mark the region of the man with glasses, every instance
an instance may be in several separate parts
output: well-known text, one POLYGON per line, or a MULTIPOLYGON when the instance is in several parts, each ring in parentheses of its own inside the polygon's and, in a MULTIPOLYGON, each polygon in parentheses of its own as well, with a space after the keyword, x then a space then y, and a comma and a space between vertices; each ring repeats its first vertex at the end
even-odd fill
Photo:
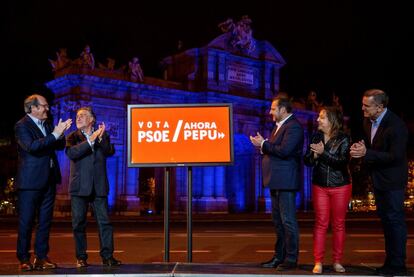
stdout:
POLYGON ((56 191, 56 184, 61 182, 61 178, 60 169, 55 150, 62 150, 65 145, 64 132, 70 128, 72 122, 71 118, 65 121, 60 120, 54 128, 52 124, 48 119, 49 106, 45 98, 37 93, 28 97, 24 101, 24 108, 26 115, 15 124, 15 135, 18 148, 18 170, 16 182, 18 190, 18 208, 19 216, 17 246, 17 257, 20 262, 20 269, 23 271, 31 271, 33 268, 42 270, 56 268, 56 264, 50 261, 47 255, 49 251, 49 237, 56 191), (29 252, 31 244, 32 231, 36 215, 38 225, 35 237, 34 252, 35 256, 34 263, 31 265, 29 252))

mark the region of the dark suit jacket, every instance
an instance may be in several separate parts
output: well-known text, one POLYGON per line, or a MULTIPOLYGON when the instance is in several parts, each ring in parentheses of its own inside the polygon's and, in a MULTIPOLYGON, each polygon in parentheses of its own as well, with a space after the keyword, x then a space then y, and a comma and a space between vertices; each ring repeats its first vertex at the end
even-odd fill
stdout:
POLYGON ((51 173, 56 183, 60 183, 61 179, 59 164, 56 155, 55 150, 59 150, 64 149, 65 141, 63 137, 56 140, 52 133, 53 129, 53 125, 48 121, 46 121, 45 126, 47 136, 44 136, 39 128, 27 114, 15 124, 15 136, 18 147, 18 172, 16 180, 17 187, 20 189, 29 190, 39 190, 45 188, 47 184, 49 176, 51 173), (51 158, 53 161, 53 168, 51 168, 50 163, 51 158))
MULTIPOLYGON (((264 155, 262 160, 263 176, 263 184, 271 189, 275 189, 298 190, 300 185, 300 166, 303 149, 304 136, 302 126, 293 114, 289 119, 287 119, 277 132, 275 136, 273 136, 263 143, 262 151, 264 155)), ((275 130, 271 133, 273 134, 275 130)))
POLYGON ((106 158, 114 154, 114 148, 110 141, 108 133, 105 132, 101 142, 95 141, 93 151, 87 140, 80 130, 76 130, 68 135, 66 141, 66 149, 65 151, 70 160, 70 178, 69 182, 71 195, 80 196, 90 196, 94 187, 96 196, 107 196, 109 192, 109 184, 107 176, 106 158))
POLYGON ((408 131, 404 122, 396 115, 388 109, 382 120, 374 137, 372 145, 370 141, 371 131, 371 124, 370 120, 366 118, 364 121, 365 142, 367 149, 364 159, 367 164, 371 174, 374 187, 381 190, 389 190, 402 189, 407 185, 408 177, 407 149, 408 135, 408 131))

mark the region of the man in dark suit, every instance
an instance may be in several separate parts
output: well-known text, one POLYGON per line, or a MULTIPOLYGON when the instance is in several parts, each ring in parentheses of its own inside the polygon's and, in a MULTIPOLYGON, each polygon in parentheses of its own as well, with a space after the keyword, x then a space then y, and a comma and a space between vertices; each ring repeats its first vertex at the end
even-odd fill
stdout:
POLYGON ((365 139, 354 144, 351 147, 350 153, 352 158, 362 158, 368 165, 373 183, 377 212, 381 220, 384 232, 386 256, 384 265, 376 269, 376 272, 381 275, 404 275, 406 272, 406 252, 407 230, 405 221, 404 206, 404 199, 405 189, 408 179, 408 166, 406 154, 407 147, 408 133, 406 125, 400 118, 387 108, 388 100, 388 96, 384 91, 377 89, 372 89, 365 92, 362 101, 362 109, 365 117, 364 124, 365 139))
POLYGON ((269 187, 270 189, 272 208, 272 218, 274 223, 277 240, 275 244, 275 253, 272 260, 262 263, 263 267, 271 268, 273 267, 280 271, 295 269, 297 265, 299 249, 299 234, 296 216, 296 194, 300 184, 300 166, 303 149, 303 139, 304 141, 303 129, 301 125, 292 113, 292 107, 290 101, 285 98, 275 98, 272 102, 270 112, 276 125, 271 134, 270 138, 266 141, 258 132, 256 137, 250 137, 253 144, 261 149, 263 155, 262 166, 263 182, 265 187, 269 187))
POLYGON ((108 201, 107 196, 109 192, 109 185, 107 176, 106 161, 107 157, 114 154, 114 147, 110 142, 109 136, 105 129, 105 123, 100 124, 98 129, 94 130, 93 127, 96 121, 96 117, 93 111, 90 107, 83 107, 77 110, 76 121, 77 130, 68 135, 66 143, 66 153, 70 160, 70 185, 72 220, 72 224, 76 248, 77 267, 88 267, 87 260, 88 256, 86 252, 87 248, 86 231, 88 205, 91 203, 98 226, 100 242, 100 254, 104 265, 111 266, 117 266, 122 263, 113 257, 114 248, 113 241, 113 229, 107 212, 108 206, 108 201))
POLYGON ((19 215, 17 247, 17 257, 20 262, 20 269, 23 271, 30 271, 34 268, 39 269, 45 269, 56 268, 56 264, 50 261, 47 255, 49 251, 49 236, 53 213, 56 189, 56 184, 61 182, 61 178, 59 164, 56 155, 55 150, 61 150, 65 147, 65 142, 63 134, 71 125, 72 121, 69 118, 66 122, 59 121, 58 125, 53 128, 52 123, 47 120, 48 116, 49 106, 45 98, 37 93, 28 97, 24 101, 24 108, 26 115, 15 124, 15 135, 18 148, 18 172, 16 182, 18 190, 18 208, 19 215), (38 216, 38 225, 35 239, 34 252, 35 256, 34 265, 31 264, 29 252, 33 227, 36 216, 38 216))

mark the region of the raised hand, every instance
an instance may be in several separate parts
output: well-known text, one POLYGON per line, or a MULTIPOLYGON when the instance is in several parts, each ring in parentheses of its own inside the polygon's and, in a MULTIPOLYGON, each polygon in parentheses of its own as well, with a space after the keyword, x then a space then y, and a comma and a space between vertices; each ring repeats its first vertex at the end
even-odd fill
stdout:
POLYGON ((103 122, 99 125, 99 129, 101 129, 101 132, 98 138, 99 142, 102 140, 102 137, 105 131, 105 129, 106 127, 104 122, 103 122))
POLYGON ((57 125, 55 127, 53 131, 58 137, 62 136, 65 131, 69 129, 72 123, 72 121, 73 120, 69 119, 63 122, 62 119, 59 119, 59 121, 57 125))
POLYGON ((102 132, 102 128, 98 128, 98 129, 93 132, 93 133, 89 138, 89 139, 91 143, 95 141, 101 134, 102 132))
POLYGON ((257 135, 253 137, 254 136, 250 136, 250 139, 253 145, 257 146, 255 147, 260 147, 262 143, 264 140, 263 136, 258 132, 257 131, 257 135))
POLYGON ((365 143, 362 139, 361 141, 354 143, 350 148, 350 156, 353 158, 360 158, 365 156, 367 150, 365 144, 365 143))
POLYGON ((69 130, 72 124, 72 119, 68 118, 70 119, 68 119, 63 123, 67 126, 66 127, 64 131, 68 130, 68 128, 69 130))
POLYGON ((319 143, 315 144, 310 144, 310 150, 317 154, 317 155, 321 155, 323 153, 324 149, 324 144, 320 141, 319 143))

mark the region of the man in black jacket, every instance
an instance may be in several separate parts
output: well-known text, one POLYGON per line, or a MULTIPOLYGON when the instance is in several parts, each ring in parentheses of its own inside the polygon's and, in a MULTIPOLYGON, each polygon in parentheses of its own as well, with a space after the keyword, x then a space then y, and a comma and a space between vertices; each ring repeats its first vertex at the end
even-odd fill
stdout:
POLYGON ((114 248, 113 243, 113 228, 107 213, 108 205, 107 195, 109 191, 109 185, 107 175, 106 162, 106 158, 114 154, 114 148, 110 141, 108 133, 105 130, 105 123, 100 124, 98 130, 93 130, 93 126, 96 121, 95 115, 90 107, 83 107, 77 110, 76 122, 77 130, 68 135, 66 142, 66 153, 70 160, 70 186, 72 217, 72 224, 76 248, 77 267, 88 267, 86 248, 87 248, 86 235, 86 219, 89 203, 91 203, 98 226, 100 242, 100 254, 104 265, 111 266, 117 266, 122 263, 113 257, 114 248))
POLYGON ((396 115, 387 108, 388 100, 388 96, 384 91, 377 89, 372 89, 365 92, 362 101, 362 109, 364 113, 364 127, 365 139, 352 145, 350 152, 352 158, 363 158, 367 164, 370 171, 374 188, 374 192, 378 214, 381 220, 383 227, 385 242, 386 259, 382 267, 375 269, 377 273, 383 275, 404 275, 406 272, 406 253, 407 231, 404 212, 404 198, 405 190, 408 179, 408 166, 406 154, 408 135, 408 131, 404 122, 396 115))

